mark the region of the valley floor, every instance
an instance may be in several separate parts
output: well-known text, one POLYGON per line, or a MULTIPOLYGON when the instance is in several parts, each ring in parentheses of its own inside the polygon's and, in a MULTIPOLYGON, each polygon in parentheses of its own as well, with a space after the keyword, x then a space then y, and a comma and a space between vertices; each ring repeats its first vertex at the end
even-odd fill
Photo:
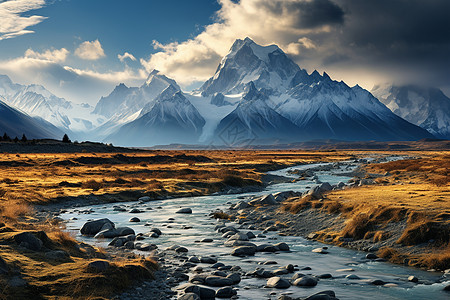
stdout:
MULTIPOLYGON (((46 299, 61 298, 109 298, 130 286, 136 281, 152 278, 158 268, 155 260, 105 249, 99 249, 78 241, 64 231, 64 225, 56 215, 67 207, 136 200, 144 195, 154 199, 207 195, 215 193, 237 193, 260 190, 268 184, 287 180, 284 178, 264 175, 267 171, 316 162, 335 162, 366 157, 370 152, 358 151, 300 151, 290 150, 276 151, 248 150, 236 151, 172 150, 157 151, 124 150, 113 148, 109 151, 97 151, 91 147, 69 153, 40 153, 38 147, 29 153, 4 153, 0 157, 0 298, 15 299, 30 297, 46 299), (89 264, 99 259, 106 260, 112 267, 105 273, 89 264)), ((378 254, 397 262, 439 269, 449 268, 448 244, 450 215, 449 190, 449 152, 414 151, 406 154, 419 158, 410 161, 367 166, 361 173, 366 177, 359 179, 372 180, 374 184, 327 193, 323 199, 288 199, 280 208, 261 208, 261 211, 274 210, 274 217, 292 218, 307 211, 325 216, 327 229, 319 228, 306 232, 297 231, 295 225, 280 232, 286 234, 308 234, 316 231, 314 238, 327 242, 351 247, 357 241, 392 241, 378 254), (421 258, 426 252, 432 261, 421 258)), ((401 152, 384 152, 396 154, 405 154, 401 152)))

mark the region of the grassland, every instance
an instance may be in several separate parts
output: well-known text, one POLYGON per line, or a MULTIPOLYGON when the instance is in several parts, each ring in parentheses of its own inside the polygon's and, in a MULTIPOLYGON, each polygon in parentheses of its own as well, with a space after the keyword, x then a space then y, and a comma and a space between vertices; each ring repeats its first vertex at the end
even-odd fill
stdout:
POLYGON ((365 180, 371 180, 375 183, 327 193, 323 198, 317 199, 311 196, 289 200, 284 206, 284 210, 296 213, 305 209, 316 209, 343 219, 346 226, 331 228, 318 232, 318 239, 323 241, 341 245, 347 245, 349 240, 353 241, 362 240, 374 243, 381 248, 378 254, 396 263, 403 263, 413 266, 443 270, 450 268, 450 152, 426 152, 410 153, 418 158, 379 164, 370 164, 365 167, 365 180))
POLYGON ((160 199, 170 196, 192 196, 245 188, 251 186, 260 188, 273 178, 265 178, 264 172, 294 165, 319 161, 336 161, 354 158, 353 154, 330 151, 318 152, 286 151, 141 151, 117 153, 117 150, 101 153, 82 151, 78 153, 40 153, 33 148, 35 153, 5 153, 0 156, 0 298, 14 299, 27 298, 39 299, 108 298, 138 280, 149 278, 157 267, 156 262, 132 257, 126 259, 79 242, 64 232, 64 226, 51 217, 47 219, 36 211, 47 204, 57 208, 60 203, 78 203, 82 204, 134 200, 142 196, 160 199), (31 251, 15 240, 16 236, 28 232, 42 241, 46 251, 31 251), (90 262, 97 259, 107 259, 112 267, 107 271, 99 273, 91 272, 87 267, 90 262), (47 255, 51 252, 61 254, 56 257, 47 255))

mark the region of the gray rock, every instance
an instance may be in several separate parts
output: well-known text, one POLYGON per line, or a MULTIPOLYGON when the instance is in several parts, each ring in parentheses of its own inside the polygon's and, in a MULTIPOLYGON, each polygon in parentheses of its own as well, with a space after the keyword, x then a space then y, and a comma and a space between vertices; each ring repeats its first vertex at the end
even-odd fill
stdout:
POLYGON ((143 212, 139 209, 135 208, 131 210, 130 213, 141 213, 143 212))
POLYGON ((273 274, 277 276, 280 275, 284 275, 289 273, 289 271, 288 270, 283 268, 280 268, 275 270, 274 269, 273 274))
POLYGON ((328 279, 332 278, 332 275, 328 273, 324 273, 326 274, 322 274, 318 276, 317 277, 321 279, 328 279))
POLYGON ((239 210, 244 209, 250 207, 250 206, 247 202, 243 201, 241 201, 235 204, 230 207, 233 210, 239 210))
POLYGON ((215 263, 210 267, 216 269, 217 269, 217 268, 225 266, 223 263, 219 262, 215 263))
POLYGON ((116 228, 116 229, 118 236, 122 236, 135 235, 135 231, 131 228, 127 227, 120 227, 116 228))
POLYGON ((43 245, 43 242, 38 238, 30 232, 23 232, 14 236, 14 239, 16 243, 30 250, 36 251, 40 251, 43 245))
POLYGON ((197 257, 193 256, 189 258, 188 261, 194 263, 200 263, 200 259, 197 257))
POLYGON ((360 279, 360 277, 354 274, 350 274, 344 277, 347 279, 354 280, 356 280, 360 279))
POLYGON ((216 276, 209 276, 205 278, 205 282, 204 284, 208 286, 219 287, 229 286, 233 284, 233 283, 232 279, 224 277, 216 276))
POLYGON ((282 242, 280 243, 278 243, 273 246, 277 247, 280 251, 289 251, 290 249, 288 245, 286 243, 282 242))
POLYGON ((367 259, 373 260, 378 258, 378 256, 373 253, 369 253, 364 257, 367 259))
POLYGON ((235 235, 230 236, 228 240, 230 241, 233 240, 248 241, 248 237, 247 234, 246 234, 239 232, 237 233, 233 234, 235 235))
POLYGON ((213 264, 217 263, 217 259, 214 257, 201 257, 200 260, 201 263, 209 264, 213 264))
POLYGON ((330 290, 326 290, 328 291, 322 291, 318 293, 312 295, 306 298, 305 300, 338 300, 335 295, 335 292, 330 290))
POLYGON ((303 287, 311 287, 316 286, 318 282, 316 278, 315 278, 311 276, 308 275, 304 276, 295 280, 293 284, 293 285, 303 287))
POLYGON ((281 278, 281 277, 276 276, 269 279, 268 280, 266 286, 270 288, 285 289, 290 287, 290 283, 286 280, 281 278))
POLYGON ((241 282, 241 277, 240 275, 236 273, 232 273, 227 276, 226 277, 232 280, 233 284, 237 284, 241 282))
POLYGON ((154 232, 155 233, 159 236, 163 234, 162 233, 160 229, 156 228, 152 228, 150 231, 150 232, 154 232))
POLYGON ((178 253, 184 253, 188 252, 188 249, 184 247, 180 247, 182 246, 179 247, 174 250, 178 253))
POLYGON ((90 262, 87 267, 89 271, 94 272, 103 272, 107 270, 110 266, 110 264, 108 261, 102 260, 95 260, 97 261, 90 262))
POLYGON ((416 283, 420 280, 418 278, 412 275, 408 277, 408 281, 416 283))
POLYGON ((297 273, 293 275, 291 279, 293 282, 298 279, 303 277, 307 275, 301 273, 297 273))
POLYGON ((376 279, 378 280, 374 280, 370 282, 370 284, 378 286, 386 284, 386 282, 376 279))
POLYGON ((119 236, 117 230, 113 228, 111 229, 106 229, 99 232, 93 237, 99 239, 108 238, 114 238, 118 236, 119 236))
POLYGON ((140 222, 140 219, 136 217, 131 217, 133 218, 130 218, 129 222, 140 222))
POLYGON ((312 250, 312 252, 322 254, 326 254, 330 253, 326 250, 322 248, 316 248, 312 250))
POLYGON ((255 255, 256 249, 255 247, 249 246, 241 246, 234 249, 233 250, 231 254, 231 255, 236 256, 251 256, 255 255))
POLYGON ((236 290, 235 290, 231 287, 222 287, 217 290, 215 295, 217 299, 218 298, 231 298, 237 294, 236 290))
POLYGON ((193 293, 186 293, 182 295, 177 298, 179 300, 200 300, 200 298, 197 294, 193 293))
POLYGON ((86 235, 93 236, 99 232, 106 229, 111 229, 115 228, 115 226, 113 222, 108 219, 104 218, 105 219, 102 219, 86 222, 80 230, 81 234, 86 235))
POLYGON ((214 299, 215 295, 215 291, 212 289, 207 288, 191 284, 187 284, 185 288, 184 289, 185 294, 192 293, 197 294, 200 298, 201 299, 214 299))
POLYGON ((182 208, 177 211, 176 212, 176 213, 183 214, 192 214, 192 209, 190 208, 182 208))
POLYGON ((229 240, 224 243, 224 246, 229 247, 247 246, 251 246, 256 248, 256 246, 255 244, 248 241, 233 240, 229 240))
POLYGON ((154 244, 145 243, 135 242, 134 244, 134 248, 141 251, 151 251, 157 249, 157 246, 154 244))
POLYGON ((255 234, 252 232, 250 231, 246 233, 246 234, 248 238, 248 239, 252 239, 256 238, 255 234))
POLYGON ((443 289, 445 291, 450 292, 450 284, 446 285, 443 289))
POLYGON ((259 252, 275 252, 279 251, 279 248, 273 245, 267 244, 261 244, 263 245, 258 245, 256 250, 259 252))
POLYGON ((205 238, 199 241, 202 243, 209 243, 213 242, 213 239, 209 238, 205 238))

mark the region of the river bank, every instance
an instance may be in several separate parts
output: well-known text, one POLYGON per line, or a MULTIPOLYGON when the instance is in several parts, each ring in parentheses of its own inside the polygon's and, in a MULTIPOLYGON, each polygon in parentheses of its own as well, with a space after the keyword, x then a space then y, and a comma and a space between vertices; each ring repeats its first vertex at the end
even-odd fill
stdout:
MULTIPOLYGON (((228 286, 236 291, 240 299, 252 299, 264 297, 275 299, 282 296, 286 297, 303 298, 326 289, 333 290, 339 299, 352 299, 356 296, 362 299, 370 299, 381 297, 388 299, 422 299, 432 295, 435 299, 446 298, 442 290, 445 285, 441 273, 425 272, 407 268, 396 268, 378 259, 366 259, 366 254, 331 246, 325 250, 325 245, 300 238, 280 235, 275 231, 265 229, 275 224, 265 224, 258 230, 258 222, 253 223, 242 218, 233 223, 228 221, 224 227, 233 226, 236 230, 246 234, 249 230, 257 237, 248 242, 242 241, 237 243, 254 243, 255 247, 267 244, 287 243, 291 250, 287 252, 280 252, 274 248, 275 252, 257 252, 250 256, 242 258, 230 255, 234 250, 226 246, 230 237, 222 237, 223 233, 215 231, 215 227, 223 221, 217 223, 210 219, 209 213, 219 209, 225 212, 230 205, 241 201, 234 195, 209 196, 137 203, 133 202, 120 204, 98 205, 87 208, 70 210, 61 217, 69 221, 68 229, 77 233, 86 220, 108 217, 118 224, 132 227, 137 232, 147 233, 153 227, 160 229, 163 234, 156 238, 146 238, 143 240, 158 247, 152 255, 176 252, 175 244, 189 251, 178 253, 177 258, 164 261, 170 264, 174 263, 175 269, 181 274, 188 275, 191 282, 197 286, 212 289, 216 292, 220 289, 197 280, 197 272, 201 267, 200 280, 210 276, 227 277, 232 268, 239 267, 238 273, 241 277, 241 283, 228 286), (298 272, 319 279, 317 287, 305 290, 290 285, 296 280, 289 280, 292 275, 286 274, 279 268, 291 264, 298 272), (268 285, 267 279, 261 277, 260 271, 254 274, 255 268, 261 268, 270 273, 261 273, 265 276, 278 277, 289 282, 288 290, 280 290, 276 288, 261 289, 268 285), (193 257, 213 257, 220 263, 225 264, 225 273, 213 273, 218 270, 205 263, 188 261, 193 257), (179 209, 190 207, 192 214, 176 214, 179 209), (325 255, 311 251, 315 249, 321 249, 330 253, 325 255), (415 276, 419 283, 407 281, 409 276, 415 276), (138 217, 141 222, 137 223, 128 222, 134 217, 138 217), (198 243, 204 239, 211 239, 209 243, 198 243), (326 274, 332 274, 328 279, 319 277, 326 274), (140 209, 141 213, 131 213, 135 209, 140 209), (364 287, 365 292, 358 292, 359 287, 364 287), (301 271, 304 267, 312 268, 301 271)), ((269 192, 273 193, 286 191, 290 188, 306 190, 308 186, 312 186, 316 180, 337 184, 341 181, 350 179, 346 165, 341 165, 337 174, 329 175, 330 169, 316 174, 318 178, 314 180, 301 180, 268 186, 266 191, 262 193, 242 195, 238 197, 248 199, 269 192)), ((78 235, 77 239, 105 247, 108 243, 78 235)), ((184 286, 179 291, 179 298, 183 297, 184 293, 198 287, 184 286)), ((139 293, 130 292, 123 299, 139 298, 139 293)), ((138 250, 130 250, 145 255, 149 254, 138 250)), ((357 164, 351 164, 353 169, 357 164)))

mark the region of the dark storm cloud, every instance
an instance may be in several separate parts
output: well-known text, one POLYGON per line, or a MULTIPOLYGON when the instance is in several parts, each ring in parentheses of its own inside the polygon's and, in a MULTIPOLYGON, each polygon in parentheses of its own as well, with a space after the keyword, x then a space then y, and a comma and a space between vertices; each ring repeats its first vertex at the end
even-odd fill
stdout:
POLYGON ((284 15, 288 13, 295 17, 295 26, 304 29, 311 29, 323 26, 342 24, 344 20, 344 12, 341 7, 329 0, 308 0, 306 1, 284 1, 262 2, 261 4, 275 15, 284 15))
POLYGON ((325 44, 327 40, 331 41, 326 47, 328 51, 327 55, 322 57, 322 65, 327 66, 338 63, 348 63, 348 57, 352 58, 352 63, 367 67, 384 68, 387 75, 395 70, 396 74, 403 73, 403 80, 422 81, 422 83, 442 85, 450 85, 450 0, 431 0, 427 1, 417 0, 334 0, 344 12, 344 25, 328 34, 319 37, 317 42, 325 44))

